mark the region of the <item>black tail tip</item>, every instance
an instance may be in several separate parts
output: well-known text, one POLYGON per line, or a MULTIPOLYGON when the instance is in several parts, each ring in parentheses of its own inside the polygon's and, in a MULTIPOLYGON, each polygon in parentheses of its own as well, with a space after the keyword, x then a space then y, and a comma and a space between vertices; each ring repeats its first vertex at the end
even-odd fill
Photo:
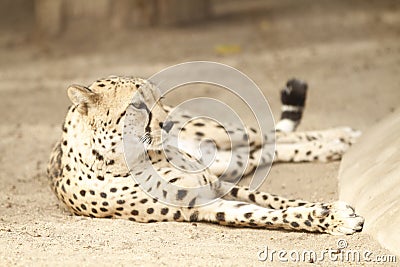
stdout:
POLYGON ((286 84, 286 87, 281 90, 281 100, 283 105, 299 106, 304 107, 305 103, 308 86, 306 82, 298 79, 293 78, 293 79, 288 80, 286 84))

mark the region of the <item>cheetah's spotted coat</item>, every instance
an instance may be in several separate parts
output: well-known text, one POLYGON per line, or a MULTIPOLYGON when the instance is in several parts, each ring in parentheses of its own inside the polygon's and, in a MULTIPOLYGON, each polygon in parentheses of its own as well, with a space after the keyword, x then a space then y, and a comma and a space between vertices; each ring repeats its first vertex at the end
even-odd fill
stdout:
POLYGON ((260 138, 257 130, 251 128, 246 132, 240 129, 226 130, 214 122, 201 119, 192 120, 179 130, 185 147, 167 147, 168 153, 162 152, 163 134, 173 133, 173 128, 178 128, 180 122, 187 121, 190 115, 181 113, 173 122, 164 120, 172 109, 163 105, 159 100, 159 93, 156 87, 143 79, 120 77, 112 77, 94 82, 90 87, 72 86, 67 91, 72 104, 62 127, 62 138, 54 147, 48 169, 52 187, 58 198, 76 215, 107 218, 123 218, 139 222, 180 221, 203 221, 235 226, 293 229, 336 234, 349 234, 361 230, 363 221, 350 206, 343 202, 325 203, 311 203, 306 201, 289 199, 258 191, 252 192, 246 187, 234 186, 229 182, 242 173, 250 173, 257 165, 260 158, 263 165, 272 160, 283 162, 324 161, 339 159, 358 134, 348 128, 340 128, 323 131, 307 132, 293 132, 301 118, 306 86, 296 81, 290 81, 282 92, 283 109, 282 118, 277 125, 276 142, 276 155, 259 155, 260 148, 268 143, 264 138, 260 138), (196 148, 190 146, 194 140, 200 141, 212 138, 219 149, 215 163, 199 172, 193 173, 184 172, 185 163, 180 170, 171 161, 169 157, 185 158, 201 165, 202 161, 196 159, 196 148), (137 183, 138 178, 148 181, 155 179, 150 171, 141 164, 146 153, 154 170, 163 179, 149 187, 137 183), (130 171, 125 163, 123 137, 126 133, 133 147, 140 145, 146 150, 136 149, 127 152, 135 160, 129 164, 135 168, 130 171), (171 184, 186 187, 203 185, 209 188, 209 195, 197 195, 188 190, 167 190, 171 184), (229 193, 207 205, 195 205, 216 196, 223 190, 229 189, 229 193), (236 157, 234 166, 229 166, 229 159, 226 155, 231 149, 227 133, 231 133, 233 157, 236 157), (246 165, 241 148, 245 144, 250 144, 250 156, 246 165), (180 201, 181 206, 166 205, 172 199, 180 201), (224 173, 224 181, 217 178, 224 173))

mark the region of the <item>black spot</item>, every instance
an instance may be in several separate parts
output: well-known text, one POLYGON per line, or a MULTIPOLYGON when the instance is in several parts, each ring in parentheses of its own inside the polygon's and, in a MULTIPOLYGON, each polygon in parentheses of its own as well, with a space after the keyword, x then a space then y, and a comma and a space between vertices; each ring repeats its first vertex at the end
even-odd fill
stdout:
POLYGON ((95 191, 91 190, 88 192, 92 195, 95 195, 95 191))
POLYGON ((296 214, 295 217, 298 218, 302 218, 302 216, 299 212, 299 214, 296 214))
POLYGON ((174 178, 168 181, 169 183, 173 183, 177 181, 178 180, 179 180, 178 176, 177 178, 174 178))
POLYGON ((262 196, 263 200, 267 200, 268 199, 268 195, 264 195, 262 196))
POLYGON ((154 209, 152 208, 148 208, 147 211, 148 214, 150 214, 154 213, 154 209))
POLYGON ((97 175, 97 179, 101 181, 105 180, 104 179, 104 177, 99 175, 98 177, 97 175))
POLYGON ((162 193, 163 193, 163 197, 166 198, 167 194, 167 191, 163 190, 162 193))
POLYGON ((244 216, 244 217, 248 219, 249 218, 254 214, 251 212, 247 212, 249 213, 245 213, 244 216))
POLYGON ((255 202, 255 195, 253 194, 249 194, 249 199, 254 202, 255 202))
POLYGON ((140 203, 144 204, 149 201, 147 200, 149 199, 143 199, 139 201, 141 202, 140 203))
POLYGON ((181 217, 181 213, 178 209, 178 212, 177 210, 173 217, 174 220, 176 220, 180 218, 181 217))
POLYGON ((194 123, 193 125, 198 127, 202 127, 206 125, 205 124, 200 122, 196 122, 198 123, 194 123))
POLYGON ((105 212, 109 211, 105 208, 103 207, 102 207, 101 206, 100 211, 105 212))
POLYGON ((198 221, 198 217, 199 213, 200 212, 196 211, 190 215, 190 220, 189 218, 190 222, 198 221))
POLYGON ((81 208, 84 210, 86 210, 87 209, 85 205, 83 204, 81 204, 81 208))
POLYGON ((108 206, 109 204, 109 203, 105 201, 101 204, 104 206, 108 206))
POLYGON ((124 191, 128 190, 130 188, 126 186, 125 186, 121 189, 124 191))
POLYGON ((131 213, 131 215, 137 216, 139 213, 139 211, 137 210, 132 210, 131 213))
POLYGON ((110 192, 115 193, 117 190, 117 188, 112 188, 111 187, 110 192))
POLYGON ((101 192, 100 195, 102 198, 106 198, 107 196, 107 194, 103 192, 101 192))
POLYGON ((217 212, 216 215, 216 220, 219 221, 225 221, 225 213, 223 212, 217 212))
POLYGON ((162 208, 160 213, 163 215, 166 215, 168 213, 169 209, 167 208, 162 208))
POLYGON ((81 190, 80 193, 81 196, 84 197, 86 193, 86 191, 85 190, 81 190))
POLYGON ((92 208, 91 211, 96 214, 98 213, 96 209, 92 208))
POLYGON ((203 137, 204 135, 204 133, 200 132, 195 132, 195 136, 196 135, 200 137, 203 137))
POLYGON ((307 156, 311 155, 312 151, 307 151, 306 153, 306 157, 307 156))
POLYGON ((63 142, 64 147, 65 146, 67 146, 67 141, 65 139, 63 142))
POLYGON ((307 219, 304 223, 305 225, 311 227, 311 222, 308 220, 307 219))
POLYGON ((236 187, 235 187, 231 190, 231 194, 233 197, 237 197, 238 191, 239 189, 236 187))
POLYGON ((195 196, 189 203, 188 206, 189 208, 193 208, 195 206, 196 198, 195 196))
POLYGON ((290 224, 291 226, 296 228, 300 226, 299 225, 297 222, 291 222, 290 224))
POLYGON ((181 189, 183 190, 178 190, 178 192, 176 198, 178 200, 182 200, 187 194, 187 190, 181 189))
POLYGON ((70 179, 67 179, 66 184, 69 185, 70 185, 70 179))
POLYGON ((278 217, 274 217, 273 216, 272 221, 277 221, 278 219, 278 217))
POLYGON ((146 178, 146 182, 147 182, 151 179, 152 175, 150 175, 146 178))
POLYGON ((251 127, 249 128, 251 132, 252 130, 253 133, 257 133, 257 130, 251 127))
POLYGON ((121 205, 125 203, 125 200, 117 200, 117 204, 120 204, 121 205))

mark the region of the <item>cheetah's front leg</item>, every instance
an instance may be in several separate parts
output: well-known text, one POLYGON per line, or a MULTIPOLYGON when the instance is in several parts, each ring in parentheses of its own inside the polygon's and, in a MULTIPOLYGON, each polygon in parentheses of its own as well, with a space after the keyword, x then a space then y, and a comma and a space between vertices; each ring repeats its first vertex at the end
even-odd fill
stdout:
POLYGON ((208 205, 198 208, 198 220, 203 221, 208 221, 225 225, 243 227, 243 226, 273 229, 302 230, 314 232, 318 232, 329 233, 335 235, 351 234, 362 229, 364 219, 354 213, 353 209, 345 203, 341 202, 335 202, 331 204, 316 203, 307 205, 300 207, 290 207, 286 209, 278 210, 269 209, 250 204, 244 202, 221 200, 208 205))

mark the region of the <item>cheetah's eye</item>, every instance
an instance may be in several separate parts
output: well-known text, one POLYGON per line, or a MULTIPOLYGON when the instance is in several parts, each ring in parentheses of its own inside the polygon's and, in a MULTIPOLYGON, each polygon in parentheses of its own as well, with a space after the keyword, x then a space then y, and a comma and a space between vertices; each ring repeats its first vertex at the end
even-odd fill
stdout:
POLYGON ((145 103, 140 101, 136 102, 131 103, 132 106, 137 109, 143 109, 147 110, 147 107, 145 103))

